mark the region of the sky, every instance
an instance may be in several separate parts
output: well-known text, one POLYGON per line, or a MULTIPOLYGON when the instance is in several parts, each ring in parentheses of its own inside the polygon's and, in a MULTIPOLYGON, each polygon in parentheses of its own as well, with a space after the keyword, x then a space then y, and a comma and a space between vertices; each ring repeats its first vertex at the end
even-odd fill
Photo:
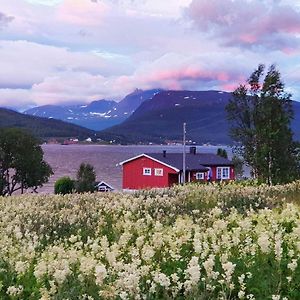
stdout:
POLYGON ((295 100, 300 100, 300 0, 0 0, 0 106, 8 106, 22 110, 38 105, 55 104, 86 103, 100 99, 119 100, 136 88, 143 89, 158 88, 180 90, 206 90, 210 89, 232 91, 239 83, 243 83, 260 62, 269 65, 275 63, 282 75, 287 91, 292 93, 295 100))

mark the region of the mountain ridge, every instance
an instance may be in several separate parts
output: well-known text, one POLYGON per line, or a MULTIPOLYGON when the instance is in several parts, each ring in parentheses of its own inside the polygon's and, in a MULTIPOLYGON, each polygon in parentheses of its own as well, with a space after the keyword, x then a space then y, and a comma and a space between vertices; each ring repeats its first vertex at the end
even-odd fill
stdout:
POLYGON ((94 130, 101 130, 121 123, 137 109, 143 101, 151 98, 161 90, 158 89, 146 90, 145 91, 137 89, 135 91, 127 95, 119 102, 111 100, 105 100, 105 99, 93 101, 87 104, 69 105, 64 106, 54 105, 47 105, 35 107, 25 111, 24 114, 42 117, 58 119, 94 130))
MULTIPOLYGON (((97 136, 107 141, 112 141, 123 144, 152 143, 160 144, 181 142, 182 138, 182 124, 187 122, 187 139, 190 143, 205 144, 203 143, 218 144, 232 144, 232 140, 229 136, 229 126, 225 108, 228 102, 231 97, 231 93, 217 90, 203 91, 190 91, 186 90, 180 91, 163 91, 158 89, 146 91, 137 90, 125 97, 120 105, 119 110, 115 109, 116 102, 112 101, 102 100, 94 101, 86 105, 69 106, 65 107, 63 112, 60 106, 50 105, 46 106, 48 110, 58 114, 68 112, 73 114, 75 107, 89 115, 94 115, 97 122, 99 122, 99 116, 106 120, 105 116, 109 115, 109 120, 114 115, 115 111, 122 112, 123 121, 101 131, 97 132, 97 136), (99 111, 102 109, 109 110, 104 113, 99 111)), ((293 105, 295 114, 295 118, 292 122, 292 127, 294 134, 296 140, 300 140, 300 103, 293 100, 293 105)), ((86 134, 96 134, 94 130, 83 133, 86 134)), ((52 120, 48 118, 43 118, 44 122, 52 120)), ((45 127, 41 133, 48 131, 45 127)), ((48 126, 54 124, 47 122, 48 126)), ((81 133, 84 128, 80 127, 81 133)), ((35 128, 39 126, 32 126, 35 128)))
MULTIPOLYGON (((202 144, 206 143, 215 144, 232 144, 233 142, 229 135, 229 125, 225 108, 228 102, 231 97, 231 93, 220 91, 163 91, 153 97, 153 98, 142 103, 138 109, 127 119, 123 123, 104 130, 99 133, 103 139, 113 139, 121 143, 154 143, 181 142, 182 138, 182 124, 185 122, 187 126, 187 139, 192 143, 202 144)), ((295 134, 295 139, 300 140, 300 103, 293 101, 295 114, 295 118, 292 122, 292 128, 295 134)))
POLYGON ((76 138, 84 139, 90 137, 94 137, 98 134, 92 130, 59 120, 44 118, 39 117, 35 116, 26 115, 12 110, 4 108, 0 108, 0 128, 7 127, 14 127, 24 129, 30 132, 34 135, 41 138, 53 138, 51 137, 59 138, 78 137, 76 138))

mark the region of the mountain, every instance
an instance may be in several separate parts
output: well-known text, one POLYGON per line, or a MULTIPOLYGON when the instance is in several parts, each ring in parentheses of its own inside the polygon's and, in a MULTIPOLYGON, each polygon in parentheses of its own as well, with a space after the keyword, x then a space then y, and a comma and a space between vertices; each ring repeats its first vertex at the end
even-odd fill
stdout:
MULTIPOLYGON (((186 121, 187 133, 187 141, 194 142, 200 144, 204 143, 219 144, 228 144, 233 143, 228 135, 228 123, 226 115, 225 107, 231 97, 231 93, 219 91, 162 91, 154 96, 153 98, 142 103, 138 109, 126 120, 122 124, 103 130, 100 134, 103 139, 115 140, 122 143, 147 143, 151 142, 156 143, 164 143, 170 141, 182 141, 182 124, 186 121)), ((296 139, 300 140, 300 102, 293 102, 295 113, 295 119, 292 124, 296 139)))
POLYGON ((123 100, 119 102, 117 108, 115 110, 121 114, 129 116, 145 101, 152 99, 155 95, 162 91, 162 90, 158 89, 146 90, 144 91, 140 89, 136 89, 134 92, 126 96, 123 100))
POLYGON ((82 139, 95 136, 95 132, 89 129, 85 128, 72 124, 57 120, 26 115, 13 111, 8 109, 0 108, 0 127, 15 127, 25 129, 27 130, 36 136, 43 138, 56 137, 66 138, 67 137, 76 137, 82 139))
POLYGON ((122 120, 120 122, 113 118, 110 114, 114 109, 118 102, 112 101, 102 100, 98 100, 86 105, 72 105, 66 106, 50 105, 46 105, 33 108, 25 111, 24 114, 29 115, 43 117, 45 118, 61 120, 66 122, 71 123, 88 128, 98 130, 120 123, 122 120))
POLYGON ((24 114, 48 118, 58 119, 61 120, 95 130, 101 130, 123 122, 126 119, 139 107, 142 102, 151 98, 160 91, 156 89, 144 91, 138 89, 126 96, 122 101, 118 102, 105 100, 106 99, 91 102, 90 104, 61 106, 55 105, 48 105, 36 107, 25 111, 24 114))

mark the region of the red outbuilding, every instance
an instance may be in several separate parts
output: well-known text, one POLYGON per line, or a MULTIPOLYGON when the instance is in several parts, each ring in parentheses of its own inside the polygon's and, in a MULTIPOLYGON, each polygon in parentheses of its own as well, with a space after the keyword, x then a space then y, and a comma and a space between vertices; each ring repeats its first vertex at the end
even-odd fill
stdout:
MULTIPOLYGON (((144 153, 129 159, 120 163, 123 167, 123 189, 134 190, 152 188, 160 188, 169 187, 183 182, 183 153, 168 153, 164 151, 161 153, 144 153)), ((233 163, 227 159, 211 153, 196 153, 196 147, 191 147, 190 152, 185 154, 186 166, 186 182, 216 181, 227 180, 234 180, 235 176, 233 163)))

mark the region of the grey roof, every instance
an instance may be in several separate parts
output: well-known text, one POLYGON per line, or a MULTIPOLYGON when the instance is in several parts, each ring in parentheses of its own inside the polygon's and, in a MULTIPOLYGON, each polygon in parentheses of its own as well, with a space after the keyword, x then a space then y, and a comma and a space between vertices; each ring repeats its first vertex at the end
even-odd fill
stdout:
MULTIPOLYGON (((215 154, 205 153, 195 153, 197 154, 186 153, 186 170, 191 170, 208 171, 207 167, 212 166, 231 166, 234 164, 230 160, 226 159, 215 154)), ((183 165, 183 153, 166 153, 166 155, 164 158, 163 153, 144 153, 151 157, 164 163, 174 167, 182 171, 183 165)))

